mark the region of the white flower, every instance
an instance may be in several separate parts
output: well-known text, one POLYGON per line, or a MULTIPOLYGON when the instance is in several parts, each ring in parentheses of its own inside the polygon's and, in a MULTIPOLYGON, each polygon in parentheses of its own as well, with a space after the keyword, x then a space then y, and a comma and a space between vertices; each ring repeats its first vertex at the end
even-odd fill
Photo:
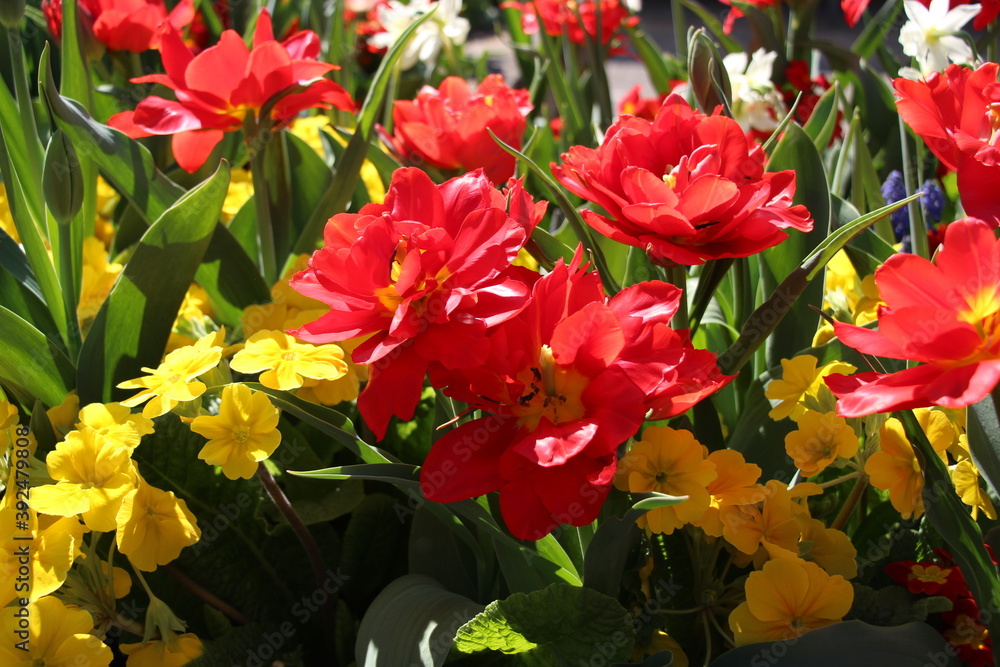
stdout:
POLYGON ((899 39, 905 54, 916 58, 921 73, 925 75, 935 71, 942 71, 948 66, 949 61, 959 64, 969 64, 973 57, 972 49, 967 42, 955 34, 970 20, 979 14, 981 5, 977 4, 960 5, 949 11, 949 0, 931 0, 929 9, 917 0, 904 0, 904 10, 909 20, 901 28, 899 39))
POLYGON ((763 132, 773 132, 787 112, 781 95, 772 82, 773 65, 778 53, 758 49, 748 61, 747 54, 742 52, 729 54, 722 60, 729 76, 732 92, 732 111, 734 118, 745 132, 752 130, 763 132))
POLYGON ((431 18, 420 26, 412 37, 401 55, 400 68, 406 70, 421 62, 433 67, 442 47, 450 48, 464 43, 470 30, 469 20, 459 16, 462 0, 442 0, 435 2, 428 0, 413 0, 407 5, 395 0, 391 0, 385 5, 377 7, 377 19, 385 31, 377 33, 370 38, 370 43, 377 48, 387 48, 392 46, 409 26, 423 15, 437 7, 431 18))

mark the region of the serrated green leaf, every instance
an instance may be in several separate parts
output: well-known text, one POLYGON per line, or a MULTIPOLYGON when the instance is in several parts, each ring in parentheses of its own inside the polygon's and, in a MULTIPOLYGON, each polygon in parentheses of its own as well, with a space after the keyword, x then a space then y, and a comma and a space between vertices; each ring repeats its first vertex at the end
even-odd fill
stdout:
POLYGON ((628 659, 632 652, 635 636, 631 621, 626 611, 615 599, 591 589, 556 583, 542 590, 525 594, 516 593, 505 599, 491 603, 485 610, 459 629, 455 641, 455 648, 464 653, 476 653, 487 650, 516 655, 522 665, 577 665, 580 661, 587 662, 600 652, 610 662, 628 659))
POLYGON ((144 366, 155 368, 159 365, 178 310, 207 249, 226 195, 229 181, 229 167, 224 161, 211 178, 176 202, 146 232, 95 319, 81 352, 77 381, 81 404, 111 401, 113 395, 123 395, 115 387, 120 382, 140 376, 144 366))

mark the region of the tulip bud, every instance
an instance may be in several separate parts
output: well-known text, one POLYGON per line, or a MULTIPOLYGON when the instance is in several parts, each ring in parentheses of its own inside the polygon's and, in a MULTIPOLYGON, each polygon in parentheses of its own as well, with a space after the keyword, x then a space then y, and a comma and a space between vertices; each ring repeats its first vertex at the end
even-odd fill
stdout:
POLYGON ((26 0, 0 0, 0 24, 9 29, 16 29, 20 26, 25 10, 26 0))
POLYGON ((83 178, 77 154, 67 135, 59 129, 51 138, 45 153, 42 181, 43 196, 53 216, 59 224, 64 225, 70 222, 83 205, 83 178))
POLYGON ((731 116, 731 105, 732 97, 731 86, 727 71, 723 64, 723 60, 715 45, 701 28, 689 36, 688 65, 689 80, 695 100, 702 111, 707 114, 712 114, 717 106, 723 106, 726 114, 731 116))

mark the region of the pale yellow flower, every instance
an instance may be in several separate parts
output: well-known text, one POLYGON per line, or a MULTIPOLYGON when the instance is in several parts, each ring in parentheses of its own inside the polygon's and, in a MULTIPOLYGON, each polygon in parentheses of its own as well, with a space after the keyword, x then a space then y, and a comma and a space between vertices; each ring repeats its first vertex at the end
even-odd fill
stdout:
POLYGON ((333 344, 315 345, 301 342, 281 331, 259 331, 246 341, 245 347, 232 358, 231 368, 236 371, 249 374, 261 372, 260 383, 267 387, 282 390, 294 389, 302 386, 305 378, 320 380, 333 380, 344 376, 348 370, 343 351, 339 346, 333 344))
POLYGON ((127 407, 119 403, 106 403, 108 404, 92 403, 79 410, 77 428, 81 430, 88 427, 113 442, 133 450, 140 442, 142 436, 153 433, 153 421, 140 414, 135 414, 127 407))
POLYGON ((177 558, 183 548, 194 544, 202 537, 194 516, 183 500, 176 497, 173 492, 164 491, 148 484, 140 478, 138 487, 129 492, 123 500, 117 516, 118 529, 116 535, 118 550, 127 557, 136 568, 145 571, 154 571, 157 566, 166 564, 177 558))
POLYGON ((197 456, 208 464, 221 466, 226 477, 232 480, 240 478, 249 479, 256 473, 259 462, 264 460, 272 454, 281 441, 281 434, 277 427, 281 412, 272 405, 267 395, 262 392, 255 392, 242 384, 231 384, 224 387, 218 416, 198 416, 189 424, 192 431, 203 436, 209 440, 197 456))
MULTIPOLYGON (((789 417, 796 421, 808 408, 817 409, 823 407, 820 400, 824 395, 832 402, 833 396, 826 387, 823 378, 833 373, 851 374, 857 369, 846 362, 835 361, 817 368, 818 359, 811 355, 800 355, 792 359, 781 359, 782 377, 769 383, 765 391, 766 398, 781 401, 770 410, 769 415, 774 421, 789 417)), ((821 411, 826 412, 829 408, 821 411)))

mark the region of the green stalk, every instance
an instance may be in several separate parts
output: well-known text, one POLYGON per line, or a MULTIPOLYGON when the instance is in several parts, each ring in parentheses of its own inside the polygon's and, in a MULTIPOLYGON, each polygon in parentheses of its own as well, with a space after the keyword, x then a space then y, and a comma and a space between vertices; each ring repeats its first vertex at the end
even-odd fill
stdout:
POLYGON ((687 31, 687 25, 685 21, 683 6, 680 0, 671 0, 671 17, 675 35, 675 53, 680 54, 688 54, 687 31))
POLYGON ((675 329, 684 329, 688 328, 688 315, 687 302, 688 298, 687 287, 687 270, 685 266, 679 265, 667 268, 668 281, 683 291, 679 303, 677 311, 671 321, 671 327, 675 329))
MULTIPOLYGON (((921 202, 918 198, 907 205, 909 216, 911 247, 913 254, 928 259, 930 255, 927 234, 927 229, 924 221, 921 202)), ((907 194, 914 193, 916 189, 914 167, 910 149, 909 138, 902 116, 899 116, 898 120, 901 138, 902 160, 905 188, 907 194)))
POLYGON ((266 176, 265 147, 260 146, 260 128, 254 115, 247 114, 244 120, 244 132, 251 160, 251 171, 254 194, 256 225, 258 240, 258 266, 265 281, 269 286, 277 281, 277 264, 274 235, 266 176))

